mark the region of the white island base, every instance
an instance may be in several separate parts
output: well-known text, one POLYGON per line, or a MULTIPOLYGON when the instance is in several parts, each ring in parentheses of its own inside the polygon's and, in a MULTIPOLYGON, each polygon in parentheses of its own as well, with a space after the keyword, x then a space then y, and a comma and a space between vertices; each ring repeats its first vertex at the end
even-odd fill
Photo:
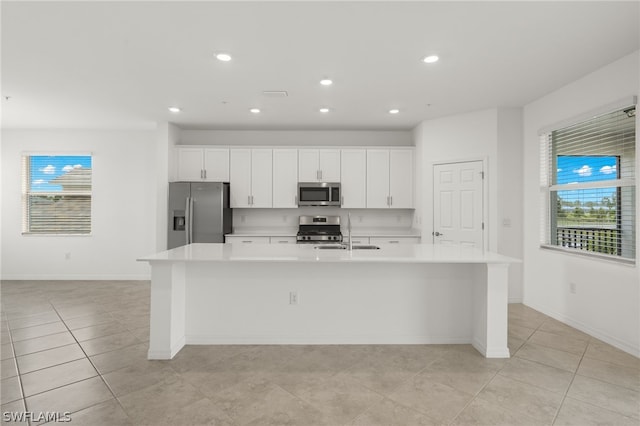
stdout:
POLYGON ((425 245, 383 245, 379 251, 318 250, 304 245, 264 247, 228 244, 192 244, 141 259, 150 262, 152 269, 150 338, 149 359, 172 359, 185 344, 471 344, 487 358, 508 358, 507 335, 507 311, 508 265, 517 260, 471 248, 425 245))

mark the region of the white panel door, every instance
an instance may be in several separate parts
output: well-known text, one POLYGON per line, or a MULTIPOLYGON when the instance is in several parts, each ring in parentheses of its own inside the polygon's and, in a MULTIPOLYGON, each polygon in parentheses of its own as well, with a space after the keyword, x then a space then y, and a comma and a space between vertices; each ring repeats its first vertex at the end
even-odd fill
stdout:
POLYGON ((300 182, 314 182, 319 181, 319 151, 316 149, 300 149, 298 152, 298 178, 300 182))
POLYGON ((323 149, 319 151, 319 167, 320 173, 319 180, 323 182, 341 182, 341 153, 339 149, 323 149))
POLYGON ((483 164, 481 160, 471 162, 455 163, 435 165, 433 169, 434 185, 433 213, 434 217, 433 242, 437 244, 458 244, 483 248, 483 164))
POLYGON ((367 186, 366 177, 366 149, 343 149, 341 153, 341 176, 342 208, 366 208, 366 190, 367 186))
POLYGON ((390 150, 389 155, 389 182, 390 208, 413 208, 413 150, 390 150))
POLYGON ((298 153, 296 149, 273 149, 273 208, 297 208, 297 201, 298 163, 298 153))
POLYGON ((367 174, 366 204, 367 208, 389 208, 389 150, 383 149, 369 149, 367 152, 367 165, 366 176, 367 174))
POLYGON ((206 181, 219 182, 229 182, 229 149, 225 148, 208 148, 204 150, 204 178, 206 181))
POLYGON ((251 149, 230 149, 230 206, 233 208, 245 208, 251 206, 251 149))
POLYGON ((199 148, 177 148, 177 154, 178 158, 177 165, 177 181, 199 181, 203 179, 203 149, 199 148))
POLYGON ((251 169, 251 207, 262 208, 272 208, 272 173, 273 169, 272 156, 272 149, 253 149, 251 159, 252 166, 251 169))

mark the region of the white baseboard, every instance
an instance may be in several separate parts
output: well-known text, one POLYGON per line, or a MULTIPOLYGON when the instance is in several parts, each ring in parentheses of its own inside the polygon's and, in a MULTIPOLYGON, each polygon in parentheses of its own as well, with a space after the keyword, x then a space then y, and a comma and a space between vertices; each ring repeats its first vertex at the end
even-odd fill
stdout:
POLYGON ((98 275, 88 275, 74 274, 70 275, 66 274, 58 275, 25 275, 22 274, 18 275, 2 275, 0 279, 8 281, 28 281, 49 280, 51 281, 62 280, 104 281, 112 280, 117 281, 149 281, 151 278, 150 274, 128 274, 116 275, 112 274, 98 275))
POLYGON ((458 338, 445 338, 430 336, 422 336, 368 335, 346 335, 342 336, 330 335, 306 335, 302 336, 294 335, 216 335, 186 334, 186 344, 203 345, 213 345, 234 344, 238 345, 249 344, 319 344, 324 345, 339 344, 343 345, 352 344, 467 344, 471 343, 471 339, 462 337, 458 338))
POLYGON ((508 299, 508 303, 511 304, 523 303, 523 298, 521 297, 513 297, 515 298, 510 298, 508 299))
POLYGON ((601 330, 596 329, 582 322, 565 315, 546 308, 546 307, 535 304, 526 303, 527 306, 585 333, 609 344, 640 359, 640 348, 628 342, 616 338, 601 330))

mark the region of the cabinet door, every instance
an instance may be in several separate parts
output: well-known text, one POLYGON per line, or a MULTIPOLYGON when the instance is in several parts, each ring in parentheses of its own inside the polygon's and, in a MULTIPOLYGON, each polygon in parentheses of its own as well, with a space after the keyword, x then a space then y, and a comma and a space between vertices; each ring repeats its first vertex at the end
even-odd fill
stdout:
POLYGON ((420 237, 370 237, 370 244, 420 244, 420 237))
POLYGON ((233 208, 250 207, 251 185, 251 149, 230 149, 230 206, 233 208))
POLYGON ((272 173, 273 169, 272 160, 272 149, 253 149, 251 155, 251 207, 262 208, 268 208, 272 207, 272 173))
POLYGON ((299 182, 314 182, 319 181, 319 151, 312 149, 300 149, 298 152, 298 178, 299 182))
POLYGON ((410 150, 390 150, 389 170, 390 200, 390 208, 413 208, 413 152, 410 150))
POLYGON ((319 180, 323 182, 340 182, 341 176, 341 152, 337 149, 323 149, 319 151, 319 163, 320 175, 319 180))
POLYGON ((273 149, 273 208, 297 208, 297 203, 298 164, 298 153, 296 149, 273 149))
POLYGON ((389 150, 383 149, 371 149, 367 151, 367 177, 366 204, 368 208, 389 208, 389 150))
POLYGON ((177 177, 178 181, 199 181, 203 179, 203 148, 177 148, 177 155, 178 159, 177 164, 177 177))
POLYGON ((223 148, 211 148, 207 149, 204 149, 204 179, 208 181, 217 182, 229 182, 229 149, 223 148))
POLYGON ((341 153, 341 176, 342 208, 366 208, 366 194, 367 190, 366 173, 366 149, 343 149, 341 153))
POLYGON ((238 236, 225 236, 225 243, 230 243, 253 244, 270 244, 270 237, 266 236, 265 237, 259 236, 250 236, 246 237, 238 236))

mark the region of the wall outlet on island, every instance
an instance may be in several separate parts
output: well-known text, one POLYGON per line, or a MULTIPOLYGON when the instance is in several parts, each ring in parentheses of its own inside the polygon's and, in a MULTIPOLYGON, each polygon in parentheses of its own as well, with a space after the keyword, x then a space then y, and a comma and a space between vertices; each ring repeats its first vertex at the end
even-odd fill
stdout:
POLYGON ((299 302, 298 293, 295 291, 290 291, 289 296, 289 304, 292 305, 297 305, 299 302))
POLYGON ((64 256, 65 260, 70 260, 71 258, 71 252, 66 252, 64 256))
POLYGON ((570 282, 569 285, 569 290, 571 294, 576 294, 577 290, 577 284, 574 282, 570 282))

